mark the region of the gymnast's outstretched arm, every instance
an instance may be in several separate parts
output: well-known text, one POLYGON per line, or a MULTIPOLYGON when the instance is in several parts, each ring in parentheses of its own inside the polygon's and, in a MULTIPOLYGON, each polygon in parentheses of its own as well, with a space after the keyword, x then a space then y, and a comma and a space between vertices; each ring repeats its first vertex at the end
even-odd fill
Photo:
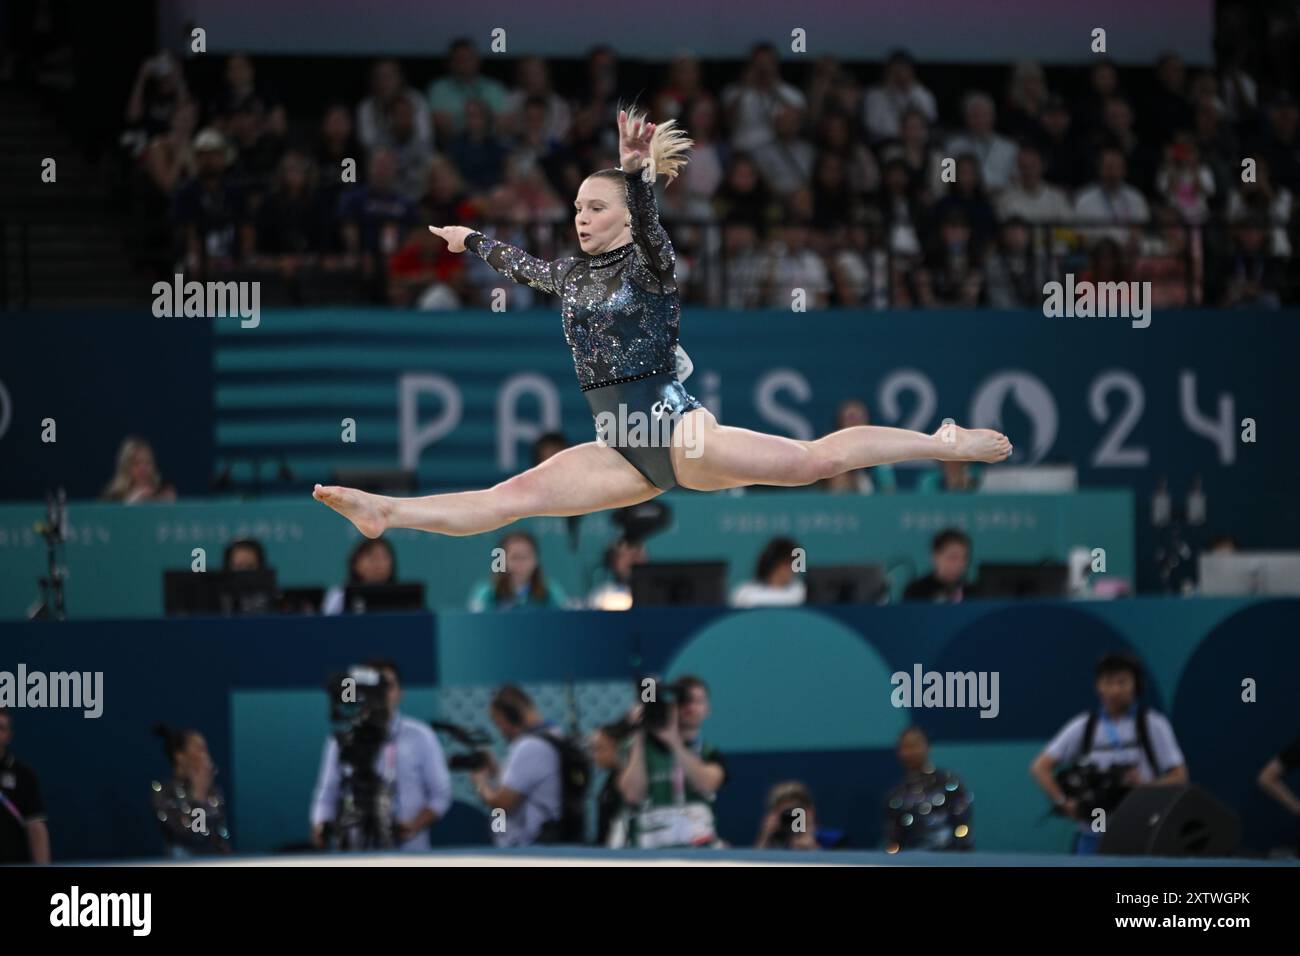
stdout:
POLYGON ((463 226, 430 227, 430 231, 447 241, 449 250, 456 253, 468 250, 475 253, 497 272, 516 283, 524 283, 546 293, 557 294, 564 276, 577 260, 571 257, 548 262, 532 255, 511 244, 492 239, 481 233, 463 226))

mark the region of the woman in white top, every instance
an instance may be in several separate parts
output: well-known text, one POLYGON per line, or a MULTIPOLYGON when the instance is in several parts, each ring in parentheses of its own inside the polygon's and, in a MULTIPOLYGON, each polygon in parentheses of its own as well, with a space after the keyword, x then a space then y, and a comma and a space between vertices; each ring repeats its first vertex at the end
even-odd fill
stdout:
POLYGON ((759 556, 755 571, 755 579, 740 586, 732 594, 731 603, 732 607, 782 607, 802 605, 805 601, 806 589, 803 582, 794 572, 794 553, 799 546, 792 539, 779 537, 770 540, 759 556))

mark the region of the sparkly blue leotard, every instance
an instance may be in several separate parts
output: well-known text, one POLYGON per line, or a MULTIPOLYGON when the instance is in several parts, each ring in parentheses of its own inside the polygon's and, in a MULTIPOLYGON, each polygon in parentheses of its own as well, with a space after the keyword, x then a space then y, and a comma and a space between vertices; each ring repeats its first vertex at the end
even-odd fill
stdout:
POLYGON ((464 244, 505 277, 561 297, 564 331, 573 356, 576 375, 597 423, 598 440, 615 448, 654 485, 665 491, 676 484, 670 446, 677 422, 685 412, 704 406, 686 391, 675 375, 680 306, 674 275, 675 251, 659 219, 652 185, 643 181, 639 173, 624 173, 633 242, 594 256, 567 257, 547 263, 516 247, 473 232, 464 244))

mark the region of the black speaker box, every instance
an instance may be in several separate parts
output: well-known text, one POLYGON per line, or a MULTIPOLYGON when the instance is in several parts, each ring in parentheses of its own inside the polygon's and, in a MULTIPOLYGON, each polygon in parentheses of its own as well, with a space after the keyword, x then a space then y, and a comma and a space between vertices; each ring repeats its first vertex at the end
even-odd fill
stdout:
POLYGON ((1202 788, 1194 785, 1141 786, 1131 791, 1112 812, 1099 849, 1102 854, 1180 857, 1225 857, 1233 855, 1239 846, 1242 828, 1239 816, 1202 788))

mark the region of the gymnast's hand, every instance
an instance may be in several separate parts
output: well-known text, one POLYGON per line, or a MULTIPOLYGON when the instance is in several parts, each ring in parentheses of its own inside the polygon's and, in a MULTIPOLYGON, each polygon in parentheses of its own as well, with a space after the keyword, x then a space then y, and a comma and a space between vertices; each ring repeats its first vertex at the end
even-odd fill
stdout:
POLYGON ((619 113, 618 121, 620 168, 626 172, 636 172, 641 170, 650 153, 650 145, 656 125, 643 119, 629 123, 628 112, 624 110, 619 113))
POLYGON ((430 231, 447 242, 449 251, 453 253, 460 253, 465 251, 465 239, 477 230, 461 226, 446 226, 442 227, 428 226, 430 231))

